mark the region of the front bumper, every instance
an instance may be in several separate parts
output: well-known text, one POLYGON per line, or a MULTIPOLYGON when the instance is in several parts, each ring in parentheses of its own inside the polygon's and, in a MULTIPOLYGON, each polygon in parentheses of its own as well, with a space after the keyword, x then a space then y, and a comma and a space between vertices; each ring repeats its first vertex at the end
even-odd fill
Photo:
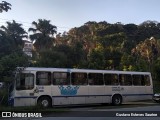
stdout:
POLYGON ((9 106, 14 106, 14 98, 9 98, 8 103, 9 106))
POLYGON ((154 101, 159 102, 160 102, 160 94, 154 94, 153 99, 154 101))

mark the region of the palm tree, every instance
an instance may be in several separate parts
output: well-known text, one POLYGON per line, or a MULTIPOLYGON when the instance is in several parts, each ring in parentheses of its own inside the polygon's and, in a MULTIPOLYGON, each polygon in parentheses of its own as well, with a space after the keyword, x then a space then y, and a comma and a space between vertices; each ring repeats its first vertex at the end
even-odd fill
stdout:
POLYGON ((2 3, 0 3, 0 13, 4 12, 2 11, 6 11, 6 12, 10 9, 11 9, 10 5, 11 7, 11 4, 5 1, 2 1, 2 3))
POLYGON ((34 47, 35 45, 36 50, 42 50, 50 48, 53 46, 54 34, 55 34, 58 32, 56 31, 57 27, 51 24, 50 25, 50 20, 40 19, 39 18, 38 22, 33 21, 32 23, 34 27, 33 28, 29 28, 29 30, 27 31, 32 32, 34 33, 31 36, 30 34, 30 38, 34 43, 34 47))
POLYGON ((28 37, 26 32, 22 27, 21 28, 22 24, 16 23, 13 19, 13 22, 6 22, 7 24, 7 26, 1 26, 1 28, 3 32, 7 38, 7 40, 11 43, 9 44, 13 44, 11 45, 16 48, 17 47, 18 47, 22 48, 23 46, 23 39, 28 37))

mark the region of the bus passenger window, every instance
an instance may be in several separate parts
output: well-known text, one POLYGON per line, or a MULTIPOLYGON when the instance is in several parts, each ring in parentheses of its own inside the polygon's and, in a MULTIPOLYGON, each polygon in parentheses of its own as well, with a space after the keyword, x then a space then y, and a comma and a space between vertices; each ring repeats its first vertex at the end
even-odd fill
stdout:
POLYGON ((144 75, 132 75, 133 81, 133 85, 138 86, 144 86, 145 84, 144 79, 144 75))
POLYGON ((131 86, 132 84, 132 76, 128 74, 120 74, 119 77, 119 81, 120 85, 131 86))
POLYGON ((149 75, 145 75, 144 77, 145 81, 145 85, 148 86, 150 86, 150 79, 149 75))
POLYGON ((54 72, 53 75, 53 85, 69 85, 70 83, 70 73, 64 72, 54 72))
POLYGON ((37 72, 36 75, 36 84, 39 85, 51 85, 51 73, 49 72, 37 72))
POLYGON ((99 73, 89 73, 88 75, 88 79, 89 85, 104 85, 103 78, 103 74, 99 73))
POLYGON ((118 75, 116 74, 104 74, 104 77, 105 85, 118 85, 118 75))
POLYGON ((87 81, 87 73, 72 73, 71 76, 72 85, 87 85, 88 84, 87 81))

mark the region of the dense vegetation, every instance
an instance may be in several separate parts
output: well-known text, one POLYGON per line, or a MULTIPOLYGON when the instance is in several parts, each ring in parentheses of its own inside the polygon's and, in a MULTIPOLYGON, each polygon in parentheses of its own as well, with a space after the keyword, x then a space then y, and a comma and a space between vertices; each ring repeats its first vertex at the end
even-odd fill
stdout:
MULTIPOLYGON (((22 66, 26 67, 29 66, 48 67, 71 68, 103 69, 110 70, 144 71, 149 71, 153 74, 154 80, 160 78, 159 71, 160 73, 160 23, 156 21, 146 21, 139 25, 133 24, 123 24, 119 22, 112 24, 105 21, 100 22, 90 21, 79 27, 72 28, 67 32, 61 33, 57 33, 57 27, 51 24, 49 20, 43 19, 39 19, 36 21, 32 21, 33 27, 26 31, 24 30, 23 25, 16 22, 17 21, 7 22, 7 26, 0 26, 0 71, 1 81, 7 81, 10 79, 8 77, 12 75, 12 71, 18 66, 22 66), (22 50, 24 45, 24 38, 30 39, 34 44, 33 57, 31 58, 24 54, 22 50)), ((9 10, 11 5, 8 3, 4 2, 0 4, 0 12, 7 11, 9 10)))

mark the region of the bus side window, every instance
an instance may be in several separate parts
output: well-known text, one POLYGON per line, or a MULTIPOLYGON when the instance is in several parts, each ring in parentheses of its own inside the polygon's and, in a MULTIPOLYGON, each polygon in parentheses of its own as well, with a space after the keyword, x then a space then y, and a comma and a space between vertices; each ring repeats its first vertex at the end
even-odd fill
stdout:
POLYGON ((88 75, 88 79, 89 85, 104 85, 103 78, 103 74, 99 73, 89 73, 88 75))
POLYGON ((53 85, 69 85, 70 83, 70 73, 64 72, 54 72, 53 75, 53 85))
POLYGON ((112 74, 104 74, 104 79, 105 85, 111 85, 112 81, 111 83, 112 79, 112 74))
POLYGON ((133 85, 138 86, 144 86, 145 85, 144 76, 145 75, 132 75, 133 81, 133 85))
POLYGON ((119 81, 120 85, 125 85, 124 82, 125 82, 125 78, 123 77, 126 77, 122 74, 120 74, 119 77, 119 81))
POLYGON ((88 84, 87 81, 87 73, 72 73, 71 76, 72 85, 87 85, 88 84))
POLYGON ((145 85, 148 86, 150 86, 150 79, 149 75, 145 75, 144 77, 145 81, 145 85))
POLYGON ((49 72, 37 72, 36 75, 36 84, 39 85, 51 85, 51 73, 49 72))
POLYGON ((119 79, 120 85, 122 85, 131 86, 132 84, 132 76, 128 74, 121 74, 119 75, 119 79))
POLYGON ((118 75, 116 74, 112 74, 112 79, 111 84, 114 85, 119 85, 118 79, 118 75))
POLYGON ((108 74, 104 74, 104 77, 105 85, 118 85, 119 84, 118 81, 118 75, 116 74, 112 74, 106 73, 108 74))
POLYGON ((25 86, 27 86, 27 89, 33 89, 34 85, 34 75, 29 73, 25 75, 25 86))

